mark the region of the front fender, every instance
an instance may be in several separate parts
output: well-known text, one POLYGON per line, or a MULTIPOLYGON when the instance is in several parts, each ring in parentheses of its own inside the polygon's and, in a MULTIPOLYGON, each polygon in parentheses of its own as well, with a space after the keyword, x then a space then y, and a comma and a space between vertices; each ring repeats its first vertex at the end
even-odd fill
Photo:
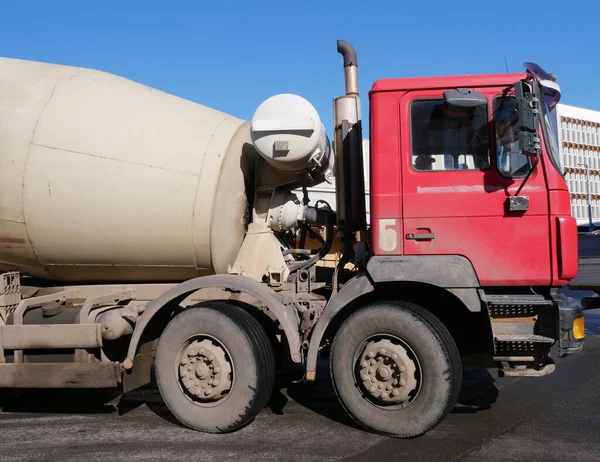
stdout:
POLYGON ((340 311, 353 301, 366 294, 373 292, 375 288, 365 273, 357 276, 343 286, 337 295, 331 299, 324 309, 313 329, 311 336, 307 358, 306 371, 306 376, 308 380, 314 380, 316 372, 317 359, 320 345, 324 334, 331 321, 340 311))

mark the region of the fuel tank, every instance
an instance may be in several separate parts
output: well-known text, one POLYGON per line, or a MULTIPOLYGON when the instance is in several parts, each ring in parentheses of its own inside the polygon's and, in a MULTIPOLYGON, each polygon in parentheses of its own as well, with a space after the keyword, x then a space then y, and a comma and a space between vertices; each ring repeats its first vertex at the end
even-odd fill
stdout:
POLYGON ((226 114, 111 74, 88 69, 11 59, 0 58, 0 271, 19 271, 23 274, 58 281, 114 282, 123 281, 178 281, 213 272, 225 272, 235 259, 244 237, 247 210, 243 150, 251 142, 249 123, 226 114))

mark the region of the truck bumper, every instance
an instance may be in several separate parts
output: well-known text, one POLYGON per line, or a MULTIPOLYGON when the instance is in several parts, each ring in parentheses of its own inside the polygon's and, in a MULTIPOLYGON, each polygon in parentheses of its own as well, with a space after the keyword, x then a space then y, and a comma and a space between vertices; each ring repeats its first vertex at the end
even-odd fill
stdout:
POLYGON ((558 306, 559 336, 559 355, 562 357, 569 355, 580 353, 582 351, 584 342, 584 331, 583 308, 574 301, 561 294, 553 297, 558 306))

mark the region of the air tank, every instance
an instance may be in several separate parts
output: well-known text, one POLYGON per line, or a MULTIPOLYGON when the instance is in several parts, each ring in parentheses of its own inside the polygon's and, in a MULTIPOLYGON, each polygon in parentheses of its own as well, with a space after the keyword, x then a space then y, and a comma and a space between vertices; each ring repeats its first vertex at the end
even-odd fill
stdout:
POLYGON ((243 167, 243 147, 250 142, 250 124, 226 114, 104 72, 74 67, 0 58, 0 271, 16 270, 27 275, 58 281, 118 282, 178 281, 212 272, 224 272, 235 259, 244 237, 247 206, 243 167))

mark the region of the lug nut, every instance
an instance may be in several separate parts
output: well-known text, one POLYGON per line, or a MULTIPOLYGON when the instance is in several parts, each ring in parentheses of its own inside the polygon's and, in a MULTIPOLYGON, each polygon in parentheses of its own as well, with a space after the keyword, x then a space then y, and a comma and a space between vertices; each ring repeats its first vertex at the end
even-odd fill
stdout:
POLYGON ((371 351, 368 353, 368 357, 371 358, 373 358, 375 355, 375 353, 371 351))
POLYGON ((368 381, 369 379, 368 375, 366 374, 365 373, 362 377, 363 381, 368 381))
POLYGON ((180 364, 183 366, 187 365, 188 364, 188 360, 185 358, 181 360, 180 364))
POLYGON ((393 396, 397 396, 399 393, 400 392, 396 389, 392 391, 393 396))
POLYGON ((361 367, 365 368, 368 367, 368 363, 365 361, 363 361, 361 365, 361 367))
POLYGON ((376 391, 376 389, 373 385, 370 389, 370 390, 371 393, 375 393, 376 391))
POLYGON ((403 372, 406 370, 406 367, 403 365, 400 365, 399 369, 402 373, 403 372))
POLYGON ((406 381, 403 379, 400 380, 400 385, 403 386, 406 384, 406 381))
POLYGON ((210 361, 214 361, 215 360, 215 356, 211 354, 210 356, 209 354, 209 359, 210 361))
POLYGON ((219 373, 220 372, 220 368, 218 367, 214 367, 214 371, 215 373, 219 373))
POLYGON ((387 399, 388 398, 388 394, 384 392, 384 393, 381 394, 381 398, 383 399, 387 399))
POLYGON ((398 356, 396 355, 398 354, 394 353, 392 355, 392 359, 396 360, 398 356))
POLYGON ((379 352, 381 355, 385 355, 386 351, 386 350, 382 348, 382 349, 379 350, 379 352))
POLYGON ((188 356, 195 356, 196 352, 195 349, 190 349, 188 353, 188 356))

